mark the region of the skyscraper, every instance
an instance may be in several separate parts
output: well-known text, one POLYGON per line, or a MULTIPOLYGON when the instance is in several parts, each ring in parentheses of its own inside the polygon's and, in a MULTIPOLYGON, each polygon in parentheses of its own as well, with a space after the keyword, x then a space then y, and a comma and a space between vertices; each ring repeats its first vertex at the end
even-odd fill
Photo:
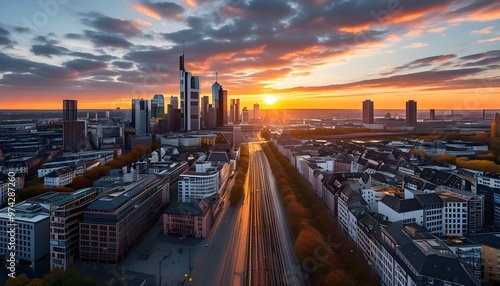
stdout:
POLYGON ((212 102, 213 106, 217 108, 219 105, 219 100, 220 98, 219 93, 221 89, 222 91, 222 86, 216 81, 212 86, 212 102))
POLYGON ((240 122, 240 100, 238 99, 231 99, 230 110, 230 114, 231 120, 233 124, 239 124, 240 122))
POLYGON ((244 107, 242 111, 242 123, 244 124, 248 124, 249 120, 249 112, 247 108, 248 107, 244 107))
POLYGON ((228 123, 227 116, 227 91, 223 89, 221 85, 216 81, 212 86, 212 105, 215 109, 216 107, 217 117, 217 126, 222 126, 227 124, 228 123))
POLYGON ((430 120, 435 120, 435 109, 430 109, 430 120))
POLYGON ((157 94, 155 95, 154 95, 151 101, 151 117, 153 118, 160 119, 164 119, 165 117, 165 103, 164 96, 161 94, 157 94))
POLYGON ((202 104, 201 108, 202 112, 202 117, 203 127, 206 128, 207 128, 208 122, 208 118, 209 100, 209 96, 203 96, 202 99, 202 104))
POLYGON ((151 103, 149 100, 139 99, 132 99, 132 125, 135 129, 136 135, 143 135, 147 134, 151 132, 150 122, 151 116, 151 103))
POLYGON ((171 95, 170 98, 170 105, 172 105, 174 109, 178 109, 179 108, 178 97, 171 95))
POLYGON ((406 102, 406 124, 410 125, 415 127, 417 122, 417 102, 413 100, 410 100, 406 102))
POLYGON ((77 121, 77 100, 63 100, 63 149, 66 151, 75 152, 87 149, 86 126, 86 121, 77 121))
POLYGON ((362 111, 363 115, 363 123, 368 124, 373 124, 374 122, 374 105, 373 101, 369 100, 364 100, 366 101, 363 101, 362 111))
POLYGON ((258 119, 260 115, 260 110, 259 112, 260 107, 258 103, 255 103, 253 106, 253 116, 254 120, 258 119))
POLYGON ((199 109, 200 99, 199 91, 200 87, 200 77, 196 76, 192 76, 191 73, 186 71, 184 67, 184 53, 180 58, 180 93, 181 109, 181 130, 184 131, 200 130, 200 107, 199 109))

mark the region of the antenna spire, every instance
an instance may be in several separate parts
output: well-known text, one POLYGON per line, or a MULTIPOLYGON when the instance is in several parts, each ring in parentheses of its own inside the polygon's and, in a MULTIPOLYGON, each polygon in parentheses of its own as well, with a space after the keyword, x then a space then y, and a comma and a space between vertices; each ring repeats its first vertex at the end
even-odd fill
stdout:
POLYGON ((218 80, 218 73, 216 71, 216 83, 218 80))

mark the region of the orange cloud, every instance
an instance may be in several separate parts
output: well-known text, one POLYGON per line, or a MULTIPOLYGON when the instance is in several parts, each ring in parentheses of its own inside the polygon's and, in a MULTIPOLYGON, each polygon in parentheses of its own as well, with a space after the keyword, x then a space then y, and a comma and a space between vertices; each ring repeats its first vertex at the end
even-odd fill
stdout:
POLYGON ((132 6, 135 10, 144 14, 150 17, 158 20, 161 19, 161 15, 152 9, 140 3, 134 3, 132 6))
POLYGON ((132 20, 135 21, 133 22, 140 26, 147 27, 153 26, 152 25, 152 23, 145 21, 137 19, 132 20))
POLYGON ((491 26, 488 26, 490 27, 487 27, 483 29, 479 30, 475 30, 471 31, 471 34, 475 35, 480 34, 490 34, 492 29, 495 27, 491 26))
POLYGON ((424 47, 429 45, 421 42, 415 42, 417 43, 413 43, 408 45, 403 46, 403 48, 419 48, 424 47))
POLYGON ((196 1, 192 0, 185 0, 184 2, 189 6, 194 8, 194 7, 198 6, 197 5, 196 1))

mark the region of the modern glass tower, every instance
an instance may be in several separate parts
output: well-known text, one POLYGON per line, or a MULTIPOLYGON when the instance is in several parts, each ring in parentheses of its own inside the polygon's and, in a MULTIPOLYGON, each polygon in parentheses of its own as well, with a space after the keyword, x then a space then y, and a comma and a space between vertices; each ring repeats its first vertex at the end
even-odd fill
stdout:
POLYGON ((185 131, 200 130, 200 96, 199 92, 200 86, 200 76, 194 76, 189 72, 186 71, 184 67, 184 53, 180 58, 180 87, 181 119, 181 131, 185 131))
POLYGON ((161 94, 157 94, 155 95, 154 95, 151 101, 151 117, 153 118, 160 119, 164 119, 165 115, 165 103, 164 96, 161 94))

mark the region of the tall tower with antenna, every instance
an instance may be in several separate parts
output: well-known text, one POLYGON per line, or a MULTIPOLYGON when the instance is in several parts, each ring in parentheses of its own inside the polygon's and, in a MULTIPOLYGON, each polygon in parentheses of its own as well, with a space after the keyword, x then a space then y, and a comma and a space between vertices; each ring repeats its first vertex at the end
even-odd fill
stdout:
POLYGON ((180 69, 180 91, 181 115, 181 131, 187 131, 200 130, 200 95, 199 91, 200 87, 200 76, 194 76, 189 72, 185 70, 185 64, 184 43, 183 45, 183 53, 180 57, 179 67, 180 69))

